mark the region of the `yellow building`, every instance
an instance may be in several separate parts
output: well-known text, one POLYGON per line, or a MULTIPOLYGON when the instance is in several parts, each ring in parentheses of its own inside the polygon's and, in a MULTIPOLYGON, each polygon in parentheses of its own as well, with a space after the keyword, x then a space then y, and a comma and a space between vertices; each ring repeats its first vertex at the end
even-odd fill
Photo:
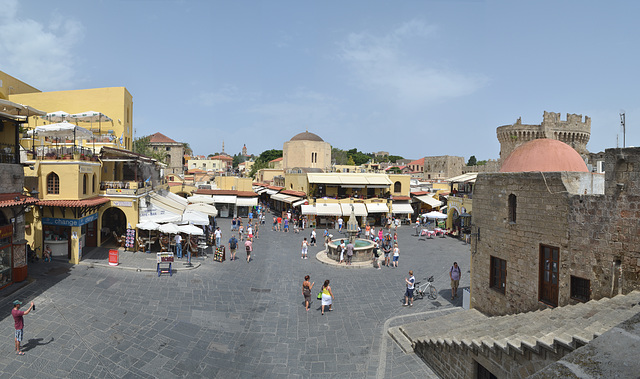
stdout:
POLYGON ((317 168, 327 172, 331 171, 331 146, 316 134, 305 131, 294 136, 288 141, 284 142, 283 146, 282 169, 286 171, 295 168, 317 168))
POLYGON ((244 178, 233 176, 218 176, 214 179, 216 186, 216 188, 222 190, 252 191, 252 180, 249 178, 244 178))

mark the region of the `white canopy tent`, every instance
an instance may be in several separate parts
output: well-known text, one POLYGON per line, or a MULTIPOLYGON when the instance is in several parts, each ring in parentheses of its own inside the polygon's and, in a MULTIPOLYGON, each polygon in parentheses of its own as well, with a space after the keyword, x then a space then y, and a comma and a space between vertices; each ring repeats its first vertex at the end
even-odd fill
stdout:
POLYGON ((43 116, 41 116, 41 118, 49 122, 53 123, 62 122, 66 120, 70 119, 70 114, 66 112, 62 111, 57 111, 55 112, 50 112, 43 116))
POLYGON ((432 211, 425 214, 421 215, 422 217, 426 217, 430 219, 446 219, 447 217, 447 215, 443 213, 436 211, 432 211))
POLYGON ((35 133, 36 136, 41 137, 67 138, 84 139, 89 139, 93 138, 93 133, 89 130, 65 121, 65 122, 38 126, 33 130, 28 131, 27 134, 31 136, 35 133))

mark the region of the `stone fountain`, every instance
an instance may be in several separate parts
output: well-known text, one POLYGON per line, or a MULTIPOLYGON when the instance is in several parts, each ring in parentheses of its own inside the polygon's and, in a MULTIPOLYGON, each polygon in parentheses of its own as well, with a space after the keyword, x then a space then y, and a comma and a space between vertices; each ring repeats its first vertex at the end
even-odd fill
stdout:
MULTIPOLYGON (((354 254, 352 258, 352 262, 362 262, 371 261, 373 258, 373 252, 374 242, 364 239, 356 238, 358 231, 358 226, 353 205, 351 205, 351 213, 348 221, 346 225, 347 241, 344 243, 352 243, 354 246, 354 254)), ((329 243, 327 247, 327 255, 339 262, 340 255, 338 252, 337 248, 340 243, 341 237, 329 243)))

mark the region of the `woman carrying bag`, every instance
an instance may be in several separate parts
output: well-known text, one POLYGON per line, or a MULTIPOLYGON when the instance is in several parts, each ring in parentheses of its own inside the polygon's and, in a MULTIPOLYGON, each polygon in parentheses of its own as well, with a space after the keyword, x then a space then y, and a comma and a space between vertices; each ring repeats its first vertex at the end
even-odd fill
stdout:
POLYGON ((334 297, 332 293, 331 288, 329 285, 330 281, 327 279, 324 283, 321 294, 322 305, 321 306, 321 314, 324 315, 324 311, 325 305, 328 305, 329 309, 329 311, 332 311, 332 301, 334 297))

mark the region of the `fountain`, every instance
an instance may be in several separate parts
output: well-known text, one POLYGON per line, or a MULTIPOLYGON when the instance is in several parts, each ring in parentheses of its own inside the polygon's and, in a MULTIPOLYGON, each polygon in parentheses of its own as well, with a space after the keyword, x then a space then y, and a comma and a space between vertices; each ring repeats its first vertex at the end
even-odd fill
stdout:
MULTIPOLYGON (((374 243, 368 240, 356 238, 358 231, 358 226, 353 205, 351 205, 351 213, 346 226, 346 230, 348 242, 352 243, 354 246, 354 254, 352 258, 352 262, 365 262, 373 260, 373 251, 374 243)), ((337 239, 328 244, 327 249, 327 256, 336 260, 339 261, 339 254, 337 249, 341 239, 337 239)))

